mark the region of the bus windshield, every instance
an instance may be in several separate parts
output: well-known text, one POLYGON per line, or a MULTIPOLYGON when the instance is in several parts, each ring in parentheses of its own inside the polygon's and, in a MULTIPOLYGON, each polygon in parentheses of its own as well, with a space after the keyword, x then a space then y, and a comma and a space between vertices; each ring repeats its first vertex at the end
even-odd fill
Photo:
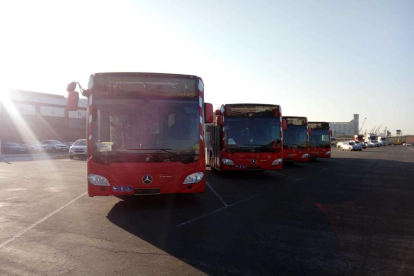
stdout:
POLYGON ((330 146, 330 137, 329 130, 321 129, 312 129, 312 133, 311 134, 309 143, 309 147, 314 148, 329 148, 330 146))
POLYGON ((199 153, 199 101, 157 100, 149 102, 141 100, 121 99, 115 99, 113 100, 98 100, 94 102, 93 129, 92 137, 94 146, 93 151, 94 157, 122 157, 115 160, 124 161, 125 157, 136 156, 127 160, 130 161, 142 161, 140 157, 144 154, 152 154, 151 156, 157 155, 156 161, 178 161, 189 156, 198 157, 199 153))
POLYGON ((307 147, 307 126, 305 125, 289 125, 287 129, 284 133, 284 139, 283 148, 286 149, 296 149, 294 148, 302 149, 306 149, 307 147))
POLYGON ((269 118, 262 118, 258 117, 254 118, 238 117, 240 118, 232 117, 226 117, 224 131, 225 129, 225 143, 226 149, 236 151, 254 150, 257 151, 271 151, 280 146, 281 141, 280 138, 280 118, 275 117, 269 118))

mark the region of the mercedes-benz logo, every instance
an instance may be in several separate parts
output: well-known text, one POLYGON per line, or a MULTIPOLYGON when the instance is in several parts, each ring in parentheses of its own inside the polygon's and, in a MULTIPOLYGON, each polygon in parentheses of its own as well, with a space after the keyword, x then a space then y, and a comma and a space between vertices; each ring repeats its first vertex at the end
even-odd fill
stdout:
POLYGON ((251 162, 253 165, 256 164, 256 160, 254 159, 253 158, 251 162))
POLYGON ((148 185, 148 184, 152 183, 153 179, 154 178, 150 175, 148 174, 143 176, 142 181, 143 183, 148 185))

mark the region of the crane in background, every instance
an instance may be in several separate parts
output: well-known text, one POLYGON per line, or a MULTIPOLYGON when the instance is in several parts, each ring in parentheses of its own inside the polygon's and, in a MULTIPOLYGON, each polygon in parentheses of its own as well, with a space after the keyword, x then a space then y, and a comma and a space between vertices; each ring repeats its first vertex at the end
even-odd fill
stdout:
POLYGON ((362 130, 366 120, 366 117, 365 117, 363 122, 362 125, 358 131, 358 133, 361 133, 362 130))
POLYGON ((377 135, 378 135, 378 133, 382 125, 380 125, 380 126, 376 128, 374 133, 377 135))

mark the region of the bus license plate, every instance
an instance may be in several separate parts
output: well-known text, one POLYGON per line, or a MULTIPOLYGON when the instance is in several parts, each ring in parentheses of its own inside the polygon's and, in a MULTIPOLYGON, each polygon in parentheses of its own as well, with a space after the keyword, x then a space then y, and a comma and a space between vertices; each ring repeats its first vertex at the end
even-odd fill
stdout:
POLYGON ((160 194, 160 189, 135 189, 135 195, 149 195, 160 194))

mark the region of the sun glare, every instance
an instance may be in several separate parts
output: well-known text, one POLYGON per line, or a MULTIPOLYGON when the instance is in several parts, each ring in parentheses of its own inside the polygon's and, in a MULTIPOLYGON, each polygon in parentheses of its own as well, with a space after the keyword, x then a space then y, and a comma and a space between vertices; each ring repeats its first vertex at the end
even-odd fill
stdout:
POLYGON ((15 114, 13 115, 19 114, 18 109, 17 111, 16 105, 13 104, 11 96, 11 93, 9 89, 4 89, 0 94, 0 102, 3 108, 4 108, 4 112, 6 112, 10 114, 15 114))

